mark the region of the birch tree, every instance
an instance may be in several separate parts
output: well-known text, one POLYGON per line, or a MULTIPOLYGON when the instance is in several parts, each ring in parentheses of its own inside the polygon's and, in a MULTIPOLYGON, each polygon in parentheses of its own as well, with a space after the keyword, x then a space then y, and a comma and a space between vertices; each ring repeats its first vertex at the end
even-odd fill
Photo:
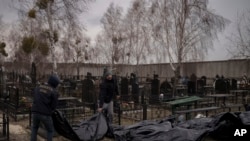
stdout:
MULTIPOLYGON (((8 55, 8 53, 6 51, 6 43, 2 40, 0 40, 0 52, 0 58, 5 57, 9 56, 8 55)), ((2 17, 0 14, 0 32, 3 33, 4 33, 4 29, 3 28, 4 26, 4 22, 2 21, 2 17)), ((2 38, 3 40, 3 37, 0 36, 0 39, 2 38)), ((1 60, 3 60, 2 58, 1 60)))
POLYGON ((146 6, 148 2, 139 0, 134 0, 132 4, 132 7, 129 8, 126 16, 124 20, 126 25, 124 25, 126 28, 126 34, 128 42, 128 45, 127 45, 129 52, 128 52, 131 58, 134 59, 135 64, 145 63, 148 53, 150 53, 150 29, 148 24, 146 20, 147 8, 146 6))
POLYGON ((175 74, 175 85, 177 82, 177 77, 180 76, 181 65, 183 61, 200 58, 206 53, 208 48, 213 46, 212 41, 217 37, 217 33, 224 30, 227 20, 221 16, 216 14, 208 8, 208 0, 156 0, 151 2, 151 16, 152 18, 150 22, 152 26, 153 34, 155 41, 167 52, 168 60, 170 63, 175 74))
POLYGON ((240 14, 237 19, 237 23, 235 24, 236 28, 236 32, 232 33, 231 37, 229 37, 230 42, 229 49, 228 47, 229 52, 233 55, 233 58, 246 59, 250 59, 250 23, 250 11, 246 11, 248 12, 242 13, 240 14))
POLYGON ((78 37, 77 37, 75 41, 74 48, 75 51, 74 60, 77 64, 77 76, 79 80, 79 64, 80 60, 81 62, 85 62, 89 60, 90 58, 88 51, 88 49, 90 45, 89 46, 90 42, 90 38, 86 37, 87 36, 81 37, 82 36, 78 37))
POLYGON ((20 12, 21 13, 26 13, 40 24, 40 29, 46 32, 46 40, 48 44, 49 49, 49 53, 51 56, 51 60, 54 64, 53 67, 53 71, 56 71, 56 57, 55 53, 57 45, 58 38, 60 34, 61 31, 65 31, 63 29, 68 26, 72 27, 76 27, 83 28, 79 21, 79 15, 87 10, 88 4, 93 0, 38 0, 26 1, 20 0, 20 2, 19 2, 23 7, 20 12))
POLYGON ((121 27, 122 17, 122 11, 123 9, 119 6, 115 6, 114 3, 111 3, 108 8, 106 12, 104 14, 101 20, 102 27, 103 29, 97 37, 97 44, 96 44, 99 49, 107 59, 107 63, 110 63, 111 65, 111 69, 113 69, 115 62, 118 62, 120 58, 121 46, 120 46, 123 39, 121 27))

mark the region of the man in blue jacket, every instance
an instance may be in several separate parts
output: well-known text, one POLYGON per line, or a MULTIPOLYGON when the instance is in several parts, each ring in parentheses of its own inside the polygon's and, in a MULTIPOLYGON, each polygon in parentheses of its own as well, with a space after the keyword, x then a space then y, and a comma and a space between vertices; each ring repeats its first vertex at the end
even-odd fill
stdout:
POLYGON ((36 141, 37 139, 37 134, 40 124, 40 122, 44 124, 44 126, 47 131, 47 141, 52 141, 54 128, 53 125, 52 116, 51 118, 52 113, 56 108, 58 101, 58 93, 56 89, 59 83, 60 82, 58 77, 55 75, 51 75, 48 80, 48 83, 35 88, 34 90, 33 101, 31 110, 32 112, 32 126, 31 141, 36 141))

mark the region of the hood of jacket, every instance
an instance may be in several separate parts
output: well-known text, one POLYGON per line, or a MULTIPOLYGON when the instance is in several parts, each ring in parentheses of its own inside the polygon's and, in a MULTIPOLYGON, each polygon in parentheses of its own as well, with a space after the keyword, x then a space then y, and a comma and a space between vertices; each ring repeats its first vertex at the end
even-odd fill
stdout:
POLYGON ((55 88, 59 85, 60 81, 58 77, 55 75, 51 75, 48 80, 48 84, 52 87, 55 88))

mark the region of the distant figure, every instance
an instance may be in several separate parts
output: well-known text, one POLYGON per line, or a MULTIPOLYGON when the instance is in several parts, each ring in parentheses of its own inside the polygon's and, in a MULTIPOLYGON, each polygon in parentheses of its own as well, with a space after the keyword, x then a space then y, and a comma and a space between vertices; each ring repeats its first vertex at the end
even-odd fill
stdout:
POLYGON ((146 81, 147 82, 151 82, 152 81, 152 77, 151 79, 149 74, 147 74, 146 81))
POLYGON ((241 81, 241 84, 245 85, 248 84, 248 79, 245 73, 244 72, 244 76, 243 74, 241 81))
POLYGON ((219 75, 217 74, 215 77, 213 84, 214 90, 216 86, 215 87, 216 81, 220 79, 219 75))
POLYGON ((188 77, 189 76, 184 76, 181 78, 181 82, 183 85, 187 85, 189 80, 188 77))
POLYGON ((52 116, 51 118, 52 113, 56 108, 58 101, 58 93, 56 89, 59 83, 60 82, 58 77, 54 75, 51 75, 48 80, 48 84, 45 84, 35 88, 34 91, 34 96, 31 110, 32 112, 32 124, 31 141, 36 141, 37 139, 37 134, 40 124, 40 122, 43 123, 47 132, 47 141, 52 141, 53 135, 54 130, 52 116))

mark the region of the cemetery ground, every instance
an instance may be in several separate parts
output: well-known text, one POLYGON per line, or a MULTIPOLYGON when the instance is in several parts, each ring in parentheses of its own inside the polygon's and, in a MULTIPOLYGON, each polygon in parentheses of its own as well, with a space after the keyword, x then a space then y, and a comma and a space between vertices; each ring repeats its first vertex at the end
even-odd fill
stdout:
MULTIPOLYGON (((11 117, 9 117, 9 133, 10 133, 9 137, 9 141, 29 141, 30 139, 31 132, 29 124, 29 118, 28 116, 24 116, 22 117, 16 121, 11 117)), ((130 125, 134 124, 140 121, 132 120, 129 118, 124 117, 121 121, 121 125, 130 125)), ((55 136, 53 139, 53 141, 71 141, 59 135, 55 135, 55 136)), ((39 134, 37 140, 40 141, 45 141, 44 137, 40 135, 44 135, 43 131, 39 128, 39 134)), ((104 137, 103 141, 112 141, 115 139, 105 138, 104 137)), ((214 140, 213 140, 208 137, 203 140, 205 141, 216 141, 214 140)), ((208 114, 211 116, 215 113, 213 112, 212 112, 208 114)), ((220 111, 216 111, 219 113, 219 112, 223 112, 223 109, 218 110, 220 111)), ((170 115, 172 113, 169 111, 166 113, 170 115)), ((232 110, 234 111, 238 110, 236 109, 232 110)), ((156 111, 152 113, 153 115, 156 111)), ((136 116, 135 114, 134 116, 136 116)), ((1 141, 1 137, 0 139, 1 141)))
MULTIPOLYGON (((9 120, 9 140, 12 141, 29 141, 30 139, 31 132, 29 124, 29 117, 28 115, 24 115, 26 116, 19 117, 17 121, 15 121, 10 115, 9 120)), ((121 123, 121 125, 130 125, 134 124, 140 121, 134 120, 137 115, 138 117, 138 113, 136 113, 140 111, 138 111, 133 114, 133 119, 126 117, 126 112, 124 118, 122 118, 121 123)), ((71 141, 59 135, 55 135, 55 136, 53 139, 53 141, 71 141)), ((37 140, 40 141, 45 141, 44 137, 43 136, 44 134, 43 129, 42 131, 39 127, 39 132, 37 140)), ((103 141, 112 141, 113 139, 108 138, 104 138, 103 141)), ((167 110, 167 114, 170 114, 169 110, 168 112, 167 110)))
MULTIPOLYGON (((30 141, 31 131, 29 125, 29 119, 28 117, 24 117, 24 118, 17 121, 14 121, 10 116, 9 133, 9 141, 30 141)), ((54 136, 53 141, 71 141, 59 135, 55 135, 55 138, 54 136)), ((44 134, 41 129, 39 129, 39 133, 37 137, 37 141, 45 141, 45 138, 40 134, 44 134)), ((109 141, 112 139, 107 139, 107 138, 102 141, 109 141)), ((0 141, 2 141, 1 138, 0 136, 0 141)), ((2 129, 1 127, 0 129, 2 129)))

